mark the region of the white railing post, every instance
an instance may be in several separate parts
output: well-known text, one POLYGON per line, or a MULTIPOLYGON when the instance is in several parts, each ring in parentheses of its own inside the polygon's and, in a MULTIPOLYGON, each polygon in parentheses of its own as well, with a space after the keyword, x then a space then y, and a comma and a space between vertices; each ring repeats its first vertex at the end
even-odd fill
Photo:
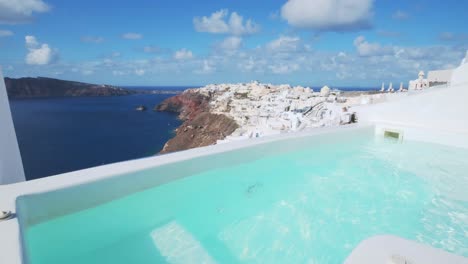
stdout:
POLYGON ((25 176, 17 139, 12 118, 8 97, 2 71, 0 66, 0 185, 8 184, 25 181, 25 176))

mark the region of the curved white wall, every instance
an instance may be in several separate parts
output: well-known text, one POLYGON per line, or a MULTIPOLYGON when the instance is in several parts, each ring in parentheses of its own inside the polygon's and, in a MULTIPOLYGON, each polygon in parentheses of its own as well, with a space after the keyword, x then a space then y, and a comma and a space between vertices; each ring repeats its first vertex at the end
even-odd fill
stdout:
POLYGON ((465 62, 465 64, 463 64, 459 67, 455 69, 453 73, 452 78, 451 84, 453 85, 468 84, 468 62, 465 62))
POLYGON ((25 181, 25 177, 20 153, 11 114, 7 93, 2 73, 0 67, 0 185, 25 181))

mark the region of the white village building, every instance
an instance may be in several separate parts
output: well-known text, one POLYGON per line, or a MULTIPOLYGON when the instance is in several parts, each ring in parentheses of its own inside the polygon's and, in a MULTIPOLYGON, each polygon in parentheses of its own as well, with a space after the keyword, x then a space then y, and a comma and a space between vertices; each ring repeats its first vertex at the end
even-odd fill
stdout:
POLYGON ((428 73, 428 77, 427 79, 430 87, 443 84, 449 84, 454 70, 452 69, 448 69, 450 70, 443 70, 429 71, 428 73))
MULTIPOLYGON (((419 74, 418 79, 409 82, 409 90, 421 90, 430 87, 440 85, 450 85, 455 73, 460 67, 456 69, 439 70, 429 71, 428 74, 427 79, 424 79, 425 75, 423 71, 420 71, 419 74)), ((468 50, 463 61, 462 59, 461 65, 465 65, 468 61, 468 50)))
POLYGON ((425 75, 424 71, 420 71, 418 75, 418 79, 410 81, 409 84, 409 90, 421 90, 429 87, 429 83, 427 79, 425 79, 425 75))

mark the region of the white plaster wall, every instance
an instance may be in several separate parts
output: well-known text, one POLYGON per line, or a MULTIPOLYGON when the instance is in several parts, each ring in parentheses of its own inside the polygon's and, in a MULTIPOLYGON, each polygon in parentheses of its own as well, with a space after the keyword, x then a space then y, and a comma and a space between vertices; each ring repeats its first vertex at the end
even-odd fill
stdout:
POLYGON ((21 158, 13 123, 7 94, 2 72, 0 67, 0 185, 8 184, 25 181, 25 177, 21 158))
POLYGON ((454 69, 450 70, 443 70, 433 71, 429 71, 428 76, 428 78, 427 78, 429 82, 451 82, 452 77, 454 69))
POLYGON ((405 138, 414 140, 431 141, 453 145, 468 146, 468 142, 465 142, 468 135, 468 81, 464 84, 452 85, 448 87, 440 88, 431 88, 424 91, 418 91, 411 94, 389 102, 372 105, 358 107, 354 108, 358 115, 359 122, 376 124, 377 128, 399 129, 408 132, 403 136, 411 136, 405 138), (443 137, 428 139, 426 134, 439 135, 447 135, 443 137))
POLYGON ((461 65, 461 66, 454 70, 451 83, 453 85, 468 84, 468 62, 464 62, 466 63, 461 65))

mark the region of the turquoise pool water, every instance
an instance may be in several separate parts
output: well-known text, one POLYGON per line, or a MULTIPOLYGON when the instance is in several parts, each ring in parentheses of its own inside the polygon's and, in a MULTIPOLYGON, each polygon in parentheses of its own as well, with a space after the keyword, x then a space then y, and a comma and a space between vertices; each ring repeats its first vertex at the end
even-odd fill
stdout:
MULTIPOLYGON (((137 192, 82 210, 55 217, 26 226, 24 232, 27 255, 31 264, 126 263, 341 263, 362 240, 378 234, 391 234, 414 240, 461 255, 468 256, 468 150, 424 143, 387 141, 365 134, 326 138, 316 137, 288 140, 182 163, 181 166, 198 166, 203 163, 210 169, 196 170, 191 176, 137 192)), ((152 177, 166 177, 148 169, 142 173, 152 177)))

